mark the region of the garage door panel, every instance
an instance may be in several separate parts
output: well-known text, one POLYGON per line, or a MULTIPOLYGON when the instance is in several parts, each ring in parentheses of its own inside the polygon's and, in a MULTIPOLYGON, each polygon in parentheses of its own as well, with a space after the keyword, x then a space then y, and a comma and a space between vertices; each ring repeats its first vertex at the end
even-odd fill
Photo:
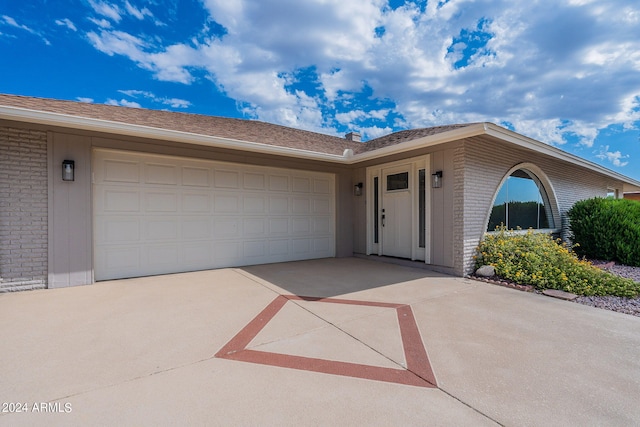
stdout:
POLYGON ((196 167, 182 167, 182 185, 186 186, 201 187, 210 187, 210 169, 206 168, 196 167))
POLYGON ((169 192, 147 191, 145 195, 145 211, 149 213, 163 212, 168 213, 178 213, 177 193, 169 192))
POLYGON ((328 235, 330 232, 330 219, 328 218, 324 218, 320 217, 322 218, 313 218, 313 222, 312 223, 313 225, 312 230, 315 235, 328 235))
POLYGON ((178 169, 175 165, 162 164, 146 163, 144 168, 145 174, 145 184, 151 184, 172 185, 174 186, 178 184, 178 169))
POLYGON ((149 270, 155 273, 159 272, 174 271, 179 264, 179 248, 177 244, 147 244, 145 247, 146 261, 151 269, 149 270))
POLYGON ((178 217, 171 218, 147 219, 144 221, 145 229, 145 240, 152 241, 158 241, 177 240, 179 236, 178 229, 180 221, 178 217))
POLYGON ((199 214, 206 213, 210 213, 212 209, 212 198, 209 193, 201 192, 186 192, 182 194, 182 213, 194 213, 199 214))
POLYGON ((315 179, 314 182, 314 193, 319 194, 327 194, 327 195, 332 193, 331 189, 331 185, 332 185, 329 179, 315 179))
POLYGON ((327 238, 318 238, 313 240, 314 246, 313 248, 315 253, 324 253, 330 249, 331 241, 331 239, 327 238))
POLYGON ((97 271, 120 271, 124 274, 135 274, 141 263, 141 249, 143 248, 136 246, 112 245, 108 247, 97 247, 98 256, 95 267, 97 271))
POLYGON ((241 229, 240 219, 235 217, 229 217, 225 218, 224 217, 220 218, 214 218, 214 238, 219 239, 227 239, 240 238, 242 237, 241 233, 242 227, 241 229))
POLYGON ((241 204, 240 196, 236 194, 227 194, 223 193, 214 195, 214 211, 217 213, 230 213, 241 214, 240 210, 241 204))
POLYGON ((262 173, 246 172, 243 175, 243 188, 249 190, 265 190, 266 175, 262 173))
POLYGON ((141 166, 138 161, 128 161, 112 159, 104 159, 101 170, 103 174, 101 178, 102 181, 108 183, 140 183, 140 170, 141 166))
POLYGON ((243 222, 244 237, 253 238, 266 235, 266 220, 263 218, 246 218, 243 222))
POLYGON ((322 214, 326 215, 329 214, 331 209, 329 200, 325 198, 314 198, 312 201, 313 209, 312 207, 312 212, 315 214, 322 214))
POLYGON ((289 219, 285 217, 279 218, 269 218, 269 236, 285 235, 289 235, 289 219))
POLYGON ((294 177, 293 180, 293 192, 309 193, 311 190, 311 179, 309 178, 294 177))
POLYGON ((311 219, 307 217, 303 217, 301 218, 292 218, 292 233, 295 235, 305 234, 309 234, 311 227, 311 219))
POLYGON ((212 228, 212 221, 210 217, 194 217, 190 218, 184 218, 181 220, 182 228, 182 238, 188 241, 199 240, 211 240, 213 237, 212 228))
POLYGON ((115 213, 122 212, 136 213, 140 211, 140 193, 139 191, 116 188, 106 188, 102 191, 99 191, 97 195, 99 201, 97 207, 99 211, 115 213))
POLYGON ((286 258, 290 254, 289 241, 288 239, 286 240, 270 240, 268 243, 269 250, 269 254, 274 257, 278 260, 284 256, 286 258))
POLYGON ((243 253, 243 257, 249 262, 247 263, 252 263, 251 259, 262 259, 268 254, 267 249, 267 242, 263 240, 256 241, 244 241, 242 247, 243 253))
POLYGON ((222 170, 216 170, 214 177, 214 185, 216 188, 231 189, 240 189, 240 171, 222 170))
POLYGON ((103 225, 96 230, 98 240, 109 244, 128 243, 134 243, 139 241, 141 236, 141 229, 140 222, 137 218, 115 217, 110 219, 107 221, 99 221, 103 225))
POLYGON ((269 191, 285 192, 289 192, 289 177, 284 175, 277 175, 273 174, 269 176, 269 191))
POLYGON ((210 267, 214 261, 212 248, 210 242, 201 242, 199 243, 189 243, 182 246, 181 253, 181 264, 193 269, 205 269, 210 267))
POLYGON ((269 214, 288 214, 289 210, 289 201, 288 197, 276 196, 270 196, 269 199, 269 214))
POLYGON ((303 258, 308 256, 311 252, 312 240, 307 238, 302 238, 298 239, 292 239, 292 243, 293 253, 302 256, 303 258))
POLYGON ((232 241, 229 240, 225 241, 219 241, 214 244, 214 251, 216 266, 221 267, 236 266, 243 265, 244 258, 243 260, 242 241, 232 241))
POLYGON ((244 196, 243 201, 243 214, 264 214, 266 210, 266 196, 262 195, 250 194, 244 196))
POLYGON ((311 209, 311 200, 306 198, 297 197, 292 200, 292 213, 295 215, 305 215, 310 213, 311 209))
POLYGON ((94 260, 96 280, 245 265, 333 256, 335 251, 334 178, 329 174, 260 166, 251 166, 213 161, 102 149, 95 149, 94 154, 94 260))

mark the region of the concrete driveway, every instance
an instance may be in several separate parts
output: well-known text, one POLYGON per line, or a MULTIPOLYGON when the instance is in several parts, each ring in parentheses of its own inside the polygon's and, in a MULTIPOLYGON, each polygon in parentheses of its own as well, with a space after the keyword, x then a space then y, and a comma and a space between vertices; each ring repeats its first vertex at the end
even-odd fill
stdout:
POLYGON ((0 425, 296 425, 637 425, 640 415, 640 318, 615 313, 424 270, 359 259, 329 259, 113 281, 75 288, 0 294, 0 425))

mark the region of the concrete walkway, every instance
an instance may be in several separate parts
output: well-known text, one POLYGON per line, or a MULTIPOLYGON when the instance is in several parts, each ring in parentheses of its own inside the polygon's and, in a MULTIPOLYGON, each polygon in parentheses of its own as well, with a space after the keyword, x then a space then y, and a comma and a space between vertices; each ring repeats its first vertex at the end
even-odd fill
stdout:
POLYGON ((113 281, 75 288, 0 294, 0 425, 221 425, 228 426, 379 425, 636 425, 640 417, 640 318, 625 315, 418 269, 351 258, 318 260, 113 281))

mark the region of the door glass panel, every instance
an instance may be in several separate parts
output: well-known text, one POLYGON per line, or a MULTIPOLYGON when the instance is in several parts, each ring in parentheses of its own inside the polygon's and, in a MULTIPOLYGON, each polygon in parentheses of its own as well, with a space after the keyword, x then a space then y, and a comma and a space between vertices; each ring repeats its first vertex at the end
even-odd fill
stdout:
POLYGON ((425 183, 425 169, 420 169, 418 174, 419 184, 419 204, 418 208, 419 212, 419 247, 424 249, 425 245, 425 231, 426 197, 425 192, 426 188, 425 183))
POLYGON ((386 190, 389 191, 400 190, 404 190, 408 189, 409 185, 409 172, 404 172, 400 173, 387 175, 387 185, 386 190))
POLYGON ((373 232, 374 236, 374 243, 379 243, 379 186, 379 182, 378 177, 374 177, 373 192, 374 192, 373 197, 373 216, 374 228, 373 232))

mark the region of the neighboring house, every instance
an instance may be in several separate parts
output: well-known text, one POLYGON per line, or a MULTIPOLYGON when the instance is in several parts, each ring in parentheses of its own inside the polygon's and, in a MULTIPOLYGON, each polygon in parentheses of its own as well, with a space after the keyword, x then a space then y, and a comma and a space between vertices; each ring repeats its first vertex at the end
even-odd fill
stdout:
POLYGON ((472 272, 474 251, 484 233, 499 224, 566 234, 566 211, 579 199, 640 190, 639 182, 555 148, 487 122, 402 131, 363 143, 354 132, 345 139, 254 121, 8 95, 0 95, 0 291, 81 285, 101 280, 273 262, 365 254, 403 258, 424 262, 436 270, 462 276, 472 272))

